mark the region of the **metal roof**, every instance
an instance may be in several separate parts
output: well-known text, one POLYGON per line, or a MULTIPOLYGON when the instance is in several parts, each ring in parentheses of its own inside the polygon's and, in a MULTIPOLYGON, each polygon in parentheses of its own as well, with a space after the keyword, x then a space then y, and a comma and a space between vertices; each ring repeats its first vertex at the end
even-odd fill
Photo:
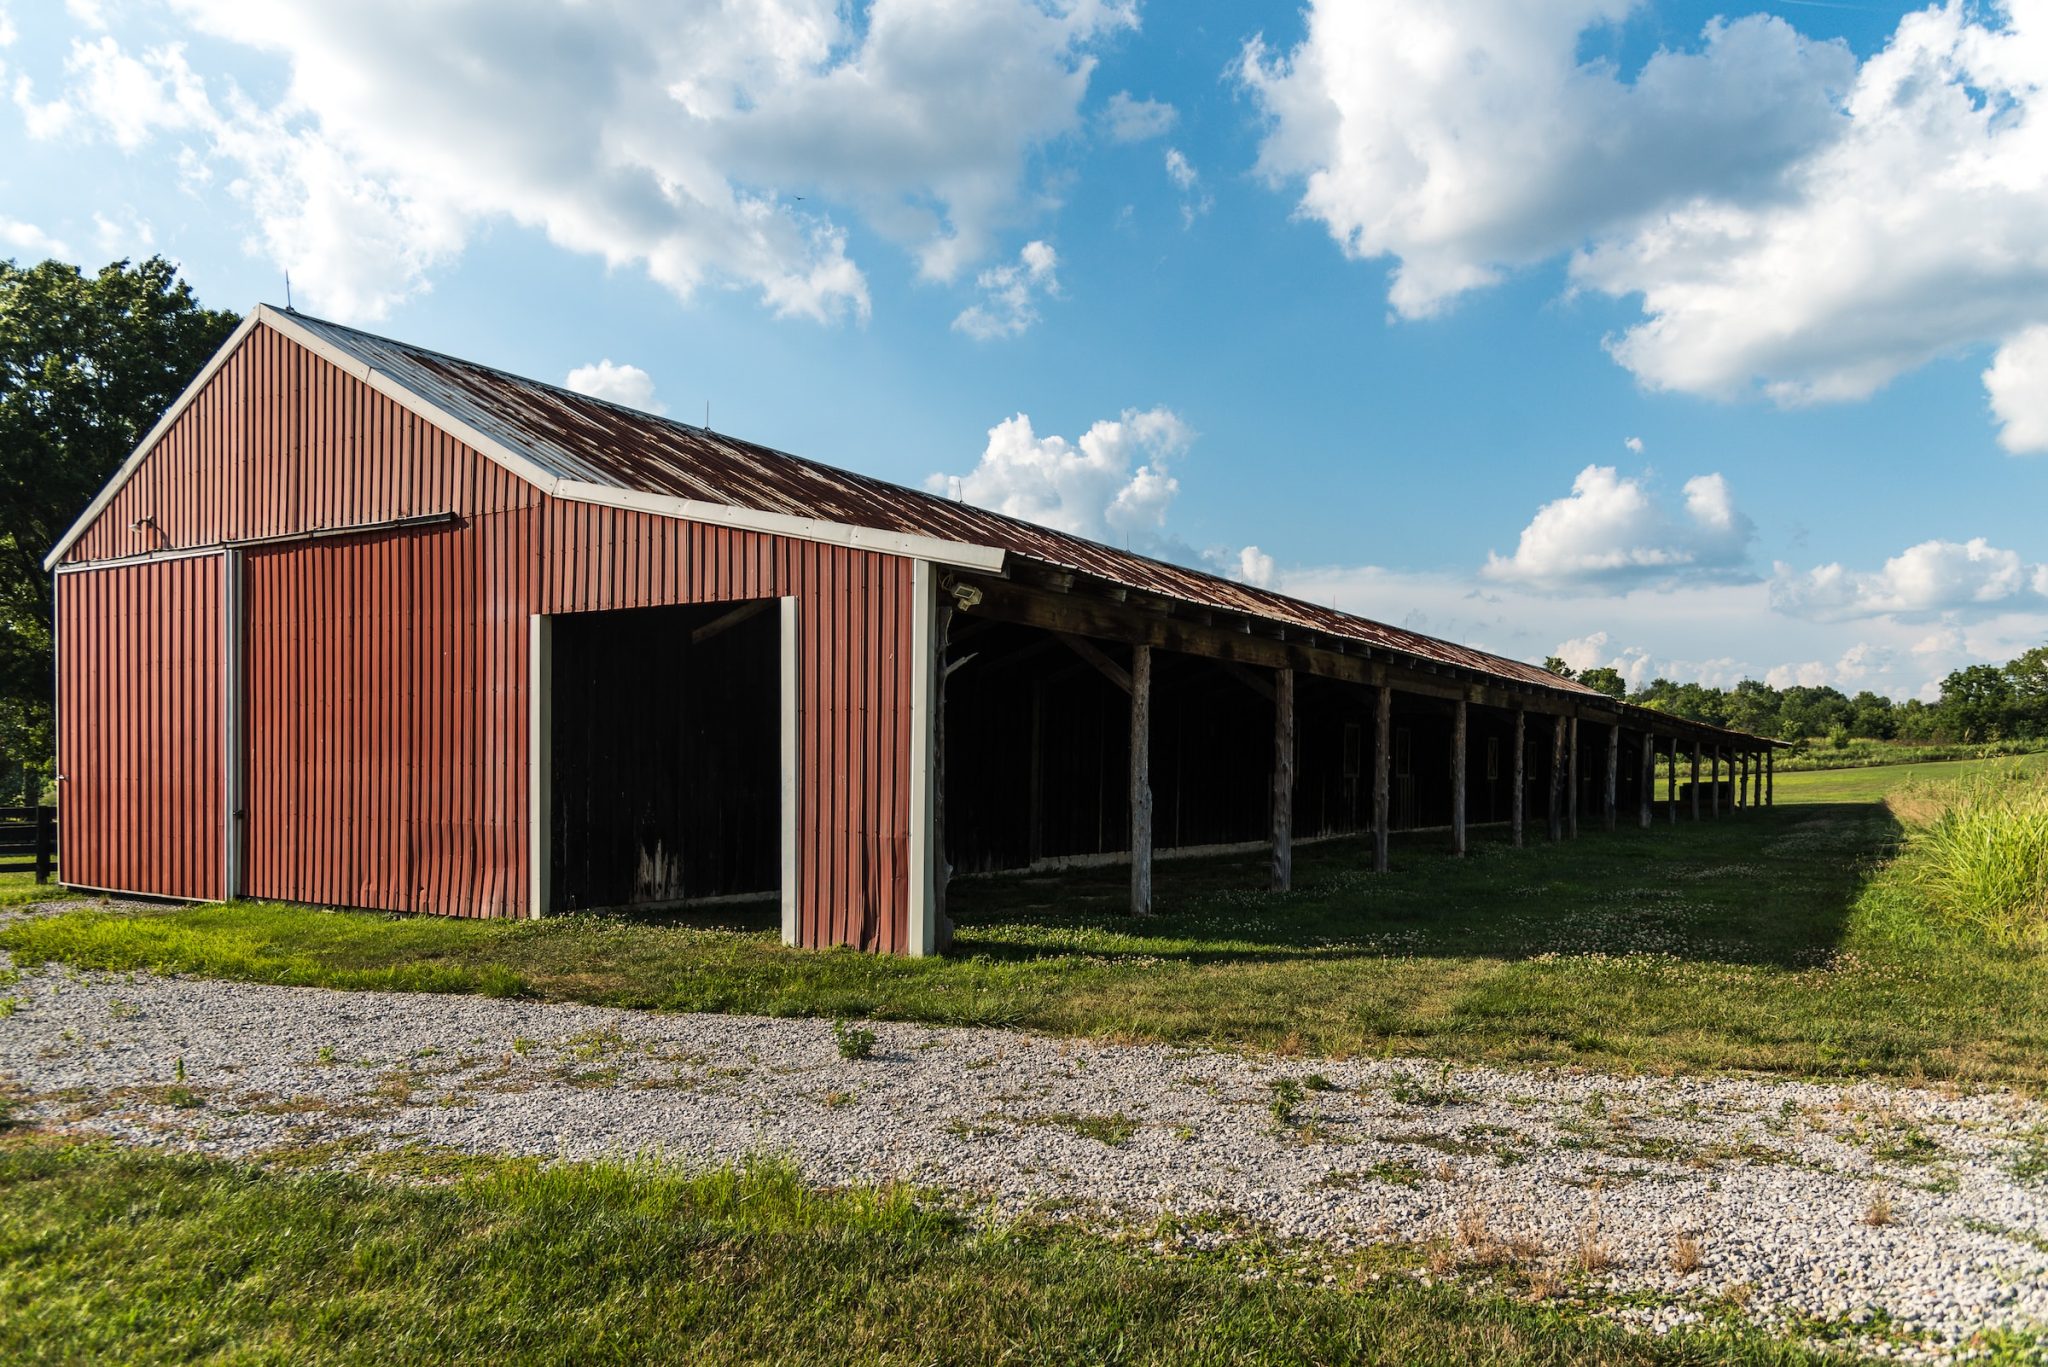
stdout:
POLYGON ((290 320, 557 478, 617 489, 983 546, 1132 590, 1247 616, 1522 684, 1609 701, 1606 695, 1532 665, 1147 556, 623 406, 294 312, 290 320))

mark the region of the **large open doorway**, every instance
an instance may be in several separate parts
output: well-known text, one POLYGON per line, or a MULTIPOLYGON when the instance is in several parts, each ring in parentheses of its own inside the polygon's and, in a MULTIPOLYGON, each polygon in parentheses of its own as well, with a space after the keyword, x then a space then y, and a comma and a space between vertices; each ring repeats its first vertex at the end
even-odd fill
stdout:
POLYGON ((777 599, 557 615, 545 619, 546 734, 543 914, 588 909, 668 909, 716 901, 772 897, 781 886, 783 817, 782 636, 777 599))

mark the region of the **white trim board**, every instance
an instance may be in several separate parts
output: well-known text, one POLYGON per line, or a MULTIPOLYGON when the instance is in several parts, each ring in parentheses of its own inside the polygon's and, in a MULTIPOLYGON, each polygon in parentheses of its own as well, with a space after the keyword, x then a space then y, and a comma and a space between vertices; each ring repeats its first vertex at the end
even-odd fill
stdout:
POLYGON ((800 933, 801 877, 800 841, 801 837, 801 666, 800 599, 790 596, 779 599, 780 633, 779 665, 780 791, 780 925, 783 944, 796 946, 800 933))
POLYGON ((905 950, 910 957, 922 957, 937 952, 937 862, 943 855, 933 838, 936 818, 933 765, 937 737, 933 703, 938 694, 934 632, 937 607, 937 576, 930 561, 920 558, 913 563, 911 606, 910 772, 908 858, 910 863, 905 950))

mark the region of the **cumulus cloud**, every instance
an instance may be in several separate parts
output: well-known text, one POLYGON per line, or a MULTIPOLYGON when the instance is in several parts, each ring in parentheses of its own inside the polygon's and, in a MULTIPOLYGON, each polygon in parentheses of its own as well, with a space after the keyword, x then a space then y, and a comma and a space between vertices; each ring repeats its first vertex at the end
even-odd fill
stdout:
POLYGON ((1119 91, 1111 95, 1100 115, 1102 126, 1112 140, 1121 143, 1135 143, 1161 136, 1172 129, 1178 121, 1178 112, 1172 104, 1148 99, 1136 99, 1128 91, 1119 91))
POLYGON ((1981 537, 1964 542, 1930 540, 1908 548, 1875 571, 1854 571, 1834 562, 1802 572, 1782 562, 1776 565, 1770 584, 1770 603, 1775 610, 1798 617, 1829 622, 1881 616, 1920 617, 1959 612, 1980 612, 2040 606, 2048 583, 2048 567, 2025 564, 2018 552, 1994 547, 1981 537))
MULTIPOLYGON (((1301 213, 1322 223, 1350 255, 1394 260, 1390 301, 1397 315, 1423 317, 1516 267, 1569 253, 1574 286, 1639 300, 1645 318, 1609 341, 1611 354, 1649 387, 1725 397, 1758 390, 1785 404, 1858 398, 1937 355, 2011 339, 2048 318, 2048 94, 2048 8, 2033 0, 1933 6, 1904 16, 1884 48, 1859 64, 1843 44, 1810 41, 1777 17, 1712 21, 1688 51, 1659 50, 1631 77, 1600 56, 1603 30, 1639 7, 1630 0, 1575 0, 1535 6, 1503 0, 1451 10, 1419 0, 1355 6, 1317 0, 1304 42, 1286 55, 1248 44, 1239 72, 1270 120, 1259 163, 1268 179, 1299 188, 1301 213)), ((2008 445, 2033 430, 2023 417, 2008 445)))
POLYGON ((177 44, 133 54, 108 37, 78 43, 62 100, 35 105, 44 137, 75 126, 137 151, 169 141, 219 175, 248 208, 253 245, 291 272, 318 308, 372 318, 419 290, 489 222, 511 221, 616 268, 636 267, 684 298, 708 286, 751 290, 775 313, 823 320, 867 314, 866 276, 847 254, 846 230, 818 206, 841 205, 913 254, 924 277, 947 282, 987 255, 997 232, 1022 209, 1033 156, 1078 125, 1098 43, 1136 23, 1134 8, 1117 0, 883 0, 858 8, 824 0, 767 0, 758 4, 511 6, 480 0, 313 0, 287 7, 222 0, 171 0, 197 33, 279 58, 287 77, 274 103, 198 69, 177 44))
POLYGON ((564 379, 565 386, 572 391, 656 415, 664 414, 667 408, 655 398, 654 382, 648 372, 634 365, 614 362, 607 357, 596 363, 573 368, 564 379))
POLYGON ((154 249, 156 240, 153 226, 130 206, 124 206, 114 214, 95 211, 92 215, 95 245, 101 253, 110 257, 145 255, 154 249))
POLYGON ((1028 415, 1017 414, 989 430, 987 445, 975 469, 964 475, 933 474, 926 486, 934 492, 1062 531, 1145 550, 1160 546, 1168 510, 1180 487, 1171 467, 1190 446, 1195 434, 1177 414, 1163 407, 1146 410, 1125 410, 1118 419, 1097 421, 1076 442, 1057 435, 1038 436, 1028 415))
POLYGON ((1301 214, 1321 222, 1348 255, 1395 258, 1390 303, 1404 317, 1427 317, 1464 291, 1494 283, 1504 271, 1573 249, 1591 235, 1706 196, 1768 193, 1791 162, 1830 136, 1839 118, 1831 94, 1851 80, 1855 62, 1844 46, 1810 43, 1783 21, 1762 17, 1708 24, 1696 52, 1659 50, 1630 81, 1603 60, 1580 57, 1586 34, 1626 17, 1632 0, 1480 0, 1450 8, 1427 0, 1393 0, 1367 5, 1315 0, 1303 43, 1283 55, 1256 38, 1245 46, 1237 72, 1270 121, 1258 160, 1261 173, 1276 184, 1299 185, 1301 214))
POLYGON ((1037 300, 1042 296, 1058 296, 1057 253, 1051 245, 1040 240, 1026 243, 1015 262, 995 266, 981 272, 976 281, 984 300, 963 310, 953 321, 953 328, 983 341, 1020 335, 1038 320, 1037 300))
POLYGON ((1514 582, 1545 591, 1624 588, 1689 579, 1725 577, 1740 571, 1755 533, 1752 521, 1737 509, 1721 474, 1698 475, 1683 486, 1683 510, 1675 515, 1661 508, 1642 479, 1622 477, 1613 466, 1589 465, 1575 479, 1570 494, 1541 507, 1521 534, 1513 556, 1490 555, 1482 571, 1488 579, 1514 582))
POLYGON ((10 257, 18 255, 24 258, 68 258, 72 254, 64 242, 48 234, 34 224, 0 216, 0 251, 10 257))
POLYGON ((2048 325, 2038 325, 2023 331, 2001 346, 1983 377, 1993 413, 2000 424, 1999 441, 2005 449, 2016 454, 2048 453, 2048 325))
POLYGON ((1263 588, 1273 588, 1277 581, 1277 567, 1275 558, 1256 545, 1248 545, 1234 551, 1224 548, 1213 549, 1203 553, 1200 558, 1204 566, 1213 572, 1240 582, 1263 588))

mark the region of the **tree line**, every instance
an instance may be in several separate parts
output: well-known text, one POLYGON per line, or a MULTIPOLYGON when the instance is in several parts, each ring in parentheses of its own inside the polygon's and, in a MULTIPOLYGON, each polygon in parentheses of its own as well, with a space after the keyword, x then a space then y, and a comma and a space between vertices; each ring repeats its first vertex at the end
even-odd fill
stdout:
POLYGON ((1832 686, 1797 686, 1781 689, 1751 678, 1726 689, 1659 678, 1632 690, 1619 672, 1607 666, 1575 671, 1555 655, 1544 662, 1547 669, 1619 699, 1689 719, 1791 742, 1825 737, 1838 744, 1854 739, 1924 743, 1977 744, 1996 741, 2048 739, 2048 645, 2034 647, 2002 665, 1976 664, 1951 672, 1943 681, 1938 701, 1896 700, 1866 689, 1851 696, 1832 686))

